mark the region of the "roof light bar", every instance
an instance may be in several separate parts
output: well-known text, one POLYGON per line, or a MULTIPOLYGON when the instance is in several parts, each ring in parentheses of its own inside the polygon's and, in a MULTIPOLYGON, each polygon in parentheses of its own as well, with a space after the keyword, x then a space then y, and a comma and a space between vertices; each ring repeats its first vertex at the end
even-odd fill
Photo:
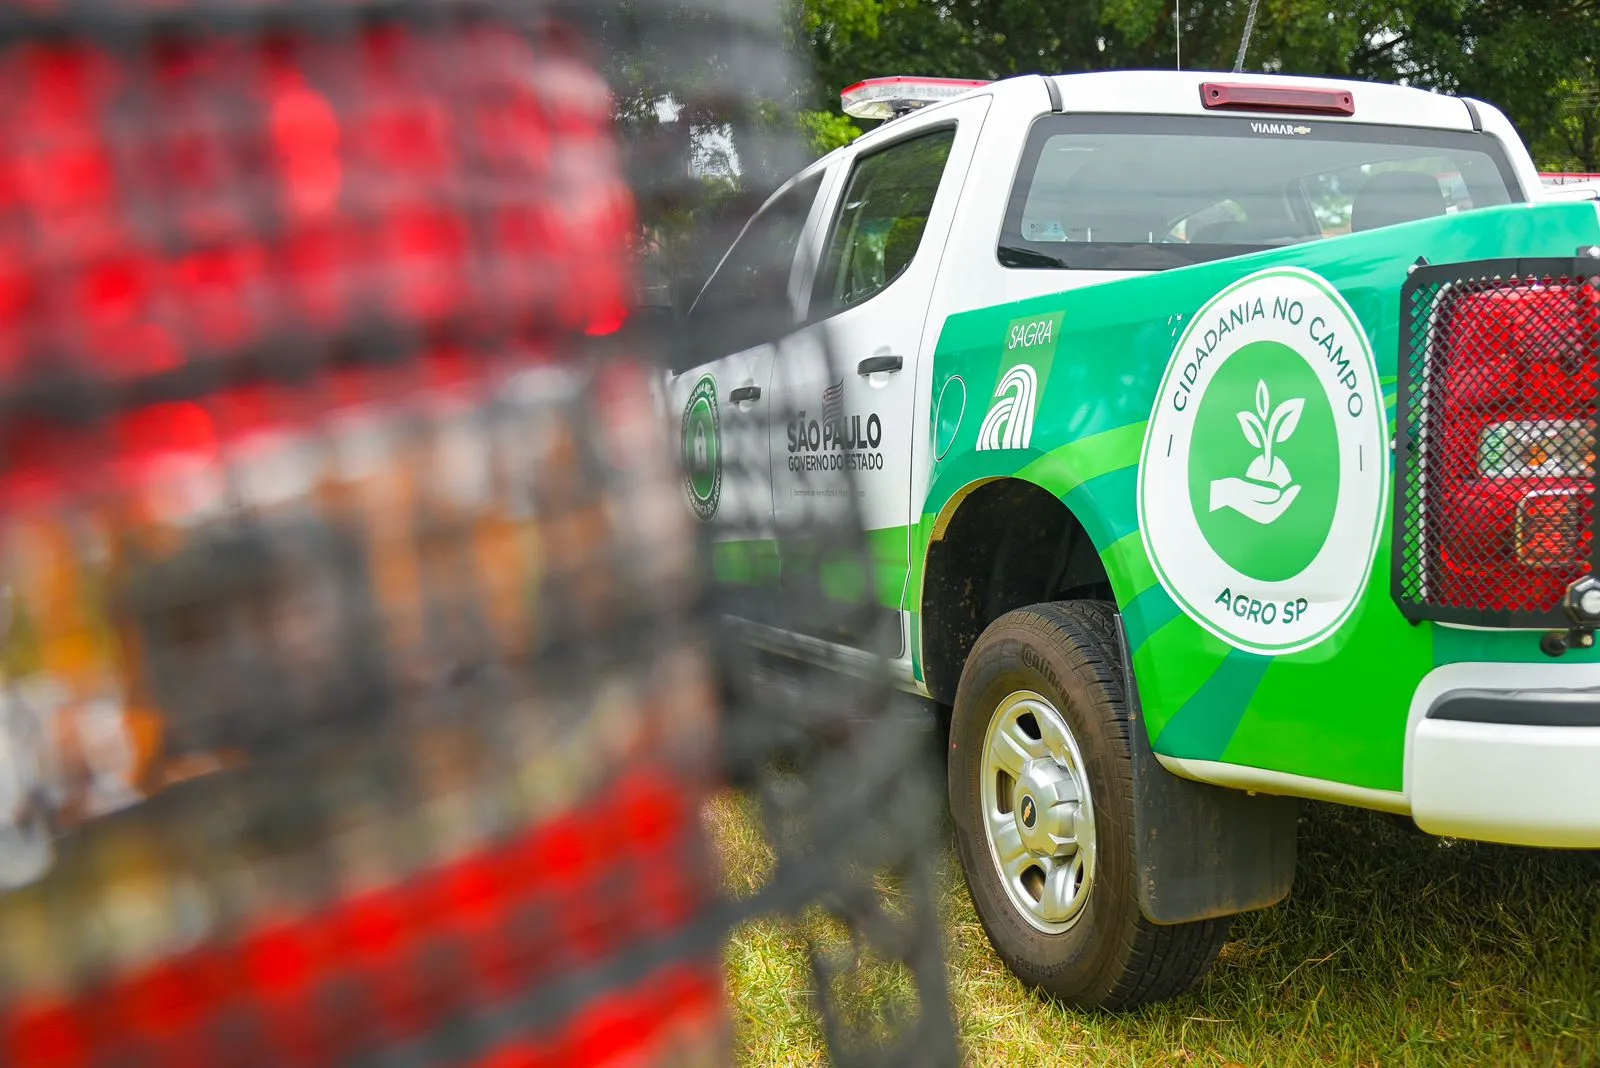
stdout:
POLYGON ((990 83, 984 80, 926 77, 891 76, 864 80, 841 91, 841 104, 845 113, 855 118, 880 121, 889 119, 959 95, 990 83))
POLYGON ((1208 109, 1353 116, 1355 111, 1352 93, 1348 91, 1307 87, 1211 82, 1200 85, 1202 104, 1208 109))

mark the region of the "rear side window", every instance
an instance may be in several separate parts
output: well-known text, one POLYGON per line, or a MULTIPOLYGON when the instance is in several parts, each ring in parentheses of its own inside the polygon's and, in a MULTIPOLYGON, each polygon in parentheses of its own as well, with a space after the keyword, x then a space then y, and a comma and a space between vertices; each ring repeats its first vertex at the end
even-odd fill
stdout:
POLYGON ((795 183, 754 216, 703 289, 690 311, 690 318, 716 312, 746 312, 785 306, 788 300, 788 286, 799 239, 821 185, 823 172, 819 171, 795 183))
POLYGON ((1117 270, 1157 270, 1323 239, 1331 236, 1521 200, 1507 160, 1494 138, 1471 133, 1331 122, 1235 118, 1083 115, 1047 117, 1034 126, 1008 206, 998 254, 1004 266, 1117 270))
POLYGON ((827 248, 811 303, 811 316, 826 316, 865 301, 891 284, 909 265, 919 247, 955 136, 955 128, 943 128, 891 145, 859 159, 853 168, 828 238, 827 248))

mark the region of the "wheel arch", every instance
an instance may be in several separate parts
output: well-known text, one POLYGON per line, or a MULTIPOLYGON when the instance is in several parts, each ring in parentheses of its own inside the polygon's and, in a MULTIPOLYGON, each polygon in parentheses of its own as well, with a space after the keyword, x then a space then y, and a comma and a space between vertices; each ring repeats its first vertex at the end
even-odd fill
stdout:
POLYGON ((967 653, 987 625, 1006 612, 1028 604, 1074 598, 1104 599, 1123 604, 1116 594, 1126 579, 1102 557, 1108 547, 1095 541, 1090 524, 1056 493, 1035 481, 1017 475, 977 478, 955 489, 931 520, 916 594, 920 623, 920 656, 924 682, 931 696, 942 704, 951 704, 967 653))
MULTIPOLYGON (((966 488, 947 515, 938 517, 941 537, 928 543, 926 580, 923 585, 925 681, 935 699, 952 706, 969 652, 994 618, 1034 604, 1033 612, 1082 608, 1050 602, 1105 601, 1120 610, 1127 605, 1115 595, 1118 584, 1126 597, 1138 577, 1127 557, 1096 543, 1092 530, 1069 505, 1041 487, 1019 478, 995 478, 966 488), (1036 567, 1046 548, 1057 566, 1036 567), (1003 523, 1003 537, 984 536, 1003 523)), ((1147 921, 1162 926, 1193 923, 1271 906, 1288 894, 1294 877, 1298 802, 1294 797, 1254 794, 1181 778, 1162 767, 1153 751, 1121 620, 1110 616, 1121 663, 1132 789, 1130 798, 1138 905, 1147 921)))

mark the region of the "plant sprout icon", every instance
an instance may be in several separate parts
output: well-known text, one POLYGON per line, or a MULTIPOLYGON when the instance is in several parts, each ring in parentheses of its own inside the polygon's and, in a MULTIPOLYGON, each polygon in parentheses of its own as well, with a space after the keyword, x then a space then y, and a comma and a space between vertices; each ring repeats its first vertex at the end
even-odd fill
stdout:
POLYGON ((1305 398, 1292 398, 1273 408, 1268 387, 1264 380, 1258 380, 1255 395, 1255 410, 1238 411, 1237 416, 1245 440, 1260 452, 1250 463, 1243 479, 1232 477, 1211 482, 1210 510, 1230 508, 1263 525, 1271 523, 1280 517, 1299 493, 1300 487, 1292 484, 1292 476, 1285 461, 1273 450, 1290 439, 1298 425, 1305 405, 1305 398))
POLYGON ((1237 416, 1247 442, 1263 451, 1251 464, 1246 473, 1246 478, 1270 483, 1280 488, 1289 484, 1291 476, 1283 460, 1273 452, 1274 446, 1287 441, 1293 434, 1299 422, 1305 403, 1303 398, 1289 399, 1272 411, 1269 419, 1270 395, 1265 380, 1258 380, 1255 395, 1256 410, 1239 412, 1237 416))

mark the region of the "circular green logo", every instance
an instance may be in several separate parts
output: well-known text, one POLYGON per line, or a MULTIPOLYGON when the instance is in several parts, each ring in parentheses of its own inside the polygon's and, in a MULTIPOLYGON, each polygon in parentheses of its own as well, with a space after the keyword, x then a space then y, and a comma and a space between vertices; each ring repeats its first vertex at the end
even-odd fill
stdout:
POLYGON ((681 423, 684 473, 686 490, 692 509, 701 520, 711 520, 717 512, 722 482, 722 468, 720 452, 720 426, 716 398, 715 379, 710 375, 705 375, 696 383, 686 403, 681 423))
POLYGON ((1145 433, 1138 478, 1137 500, 1141 537, 1158 579, 1177 605, 1202 628, 1237 648, 1265 655, 1307 650, 1335 634, 1355 612, 1372 575, 1388 493, 1389 459, 1386 411, 1371 346, 1359 319, 1335 288, 1311 271, 1277 266, 1253 273, 1218 292, 1187 322, 1162 379, 1145 433))
POLYGON ((1261 581, 1280 581, 1299 575, 1321 552, 1332 526, 1340 482, 1338 439, 1332 406, 1313 369, 1281 341, 1263 340, 1246 344, 1233 353, 1213 377, 1195 413, 1188 469, 1189 500, 1202 535, 1221 559, 1247 577, 1261 581))

